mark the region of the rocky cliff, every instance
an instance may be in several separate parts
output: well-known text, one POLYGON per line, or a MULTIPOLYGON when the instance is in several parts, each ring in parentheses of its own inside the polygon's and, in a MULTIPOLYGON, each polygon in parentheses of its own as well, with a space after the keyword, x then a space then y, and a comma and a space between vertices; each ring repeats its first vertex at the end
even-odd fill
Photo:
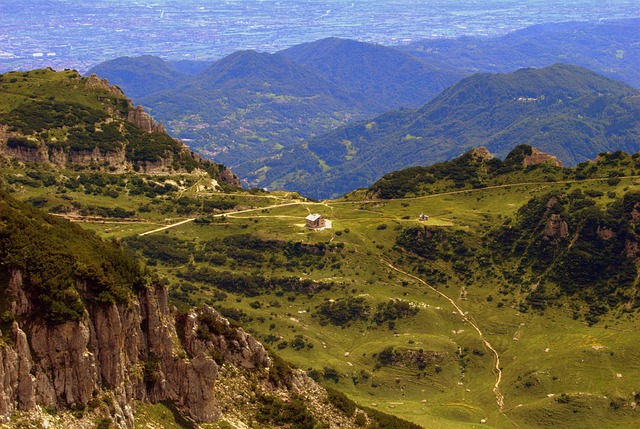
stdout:
MULTIPOLYGON (((14 320, 10 333, 2 333, 10 339, 0 352, 0 378, 1 382, 0 413, 6 421, 15 410, 28 410, 38 405, 64 409, 87 406, 97 393, 107 387, 114 399, 114 418, 119 427, 132 426, 135 400, 172 400, 197 421, 213 420, 220 414, 212 391, 219 368, 212 358, 207 356, 207 346, 195 344, 199 341, 190 335, 185 347, 198 352, 186 355, 178 342, 174 324, 168 306, 166 292, 163 288, 150 288, 125 305, 96 306, 87 310, 79 322, 71 321, 54 325, 33 319, 33 309, 25 292, 21 272, 13 271, 10 277, 8 290, 14 301, 11 309, 14 320)), ((253 365, 267 368, 269 363, 263 348, 253 340, 250 345, 244 336, 239 336, 246 361, 253 365)), ((195 312, 189 315, 194 321, 197 317, 195 312)))
MULTIPOLYGON (((144 111, 143 106, 134 106, 129 99, 125 99, 125 95, 119 87, 114 85, 110 85, 107 79, 101 79, 96 74, 92 74, 84 80, 84 87, 88 90, 98 91, 105 93, 112 97, 125 100, 126 108, 120 111, 114 109, 110 109, 110 113, 128 121, 146 132, 157 132, 166 133, 166 129, 160 123, 156 123, 150 115, 144 111)), ((77 78, 82 79, 78 73, 77 78)))
POLYGON ((257 420, 260 427, 290 426, 300 416, 306 423, 295 427, 312 429, 315 421, 341 422, 342 427, 350 427, 354 417, 345 415, 327 401, 327 394, 300 371, 294 370, 242 329, 232 325, 212 308, 203 306, 179 313, 168 304, 168 286, 159 286, 160 280, 118 244, 105 241, 75 224, 46 214, 7 195, 0 188, 0 427, 19 427, 26 414, 29 427, 94 428, 96 418, 122 428, 132 428, 139 402, 163 402, 177 410, 192 423, 225 420, 248 423, 257 420), (49 420, 54 415, 72 419, 51 427, 37 414, 45 409, 49 420))
MULTIPOLYGON (((36 316, 21 271, 14 270, 8 275, 7 296, 11 302, 10 314, 3 314, 3 320, 14 320, 4 324, 0 349, 0 419, 7 424, 17 410, 25 412, 42 407, 59 410, 80 410, 100 412, 98 404, 107 402, 110 406, 103 410, 118 428, 133 427, 137 401, 170 401, 192 422, 209 422, 223 419, 237 421, 250 420, 260 407, 259 398, 270 395, 286 400, 302 397, 311 415, 342 427, 355 427, 352 416, 346 416, 326 402, 327 393, 299 371, 290 370, 285 374, 274 364, 263 346, 240 328, 231 327, 228 321, 208 306, 189 311, 181 320, 181 326, 177 330, 174 316, 167 301, 167 290, 163 287, 149 287, 125 304, 90 305, 79 320, 56 324, 47 323, 36 316)), ((279 426, 268 422, 263 427, 279 426)), ((86 427, 94 427, 89 421, 86 427)))

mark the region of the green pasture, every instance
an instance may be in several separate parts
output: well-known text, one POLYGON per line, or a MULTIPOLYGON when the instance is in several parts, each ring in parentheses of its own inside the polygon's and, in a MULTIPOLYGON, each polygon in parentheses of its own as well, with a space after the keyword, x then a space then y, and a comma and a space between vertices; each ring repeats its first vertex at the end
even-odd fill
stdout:
MULTIPOLYGON (((236 260, 230 257, 220 266, 197 260, 194 255, 179 264, 156 262, 149 266, 168 281, 173 297, 188 297, 193 305, 204 302, 238 316, 237 322, 293 365, 309 371, 320 381, 343 392, 360 405, 390 413, 429 428, 545 428, 632 427, 638 413, 629 406, 640 389, 640 350, 637 313, 612 312, 592 327, 573 317, 567 301, 541 311, 520 312, 521 291, 515 284, 505 293, 504 267, 489 267, 476 262, 471 276, 463 281, 453 268, 454 259, 420 259, 399 249, 395 241, 407 227, 463 231, 463 241, 470 245, 511 216, 532 197, 557 189, 600 191, 597 203, 603 207, 616 197, 640 187, 634 179, 623 179, 612 187, 606 180, 570 183, 547 182, 448 192, 438 195, 373 202, 355 195, 337 201, 311 202, 295 194, 233 193, 198 191, 197 177, 169 177, 161 179, 190 184, 163 196, 129 195, 124 187, 116 198, 53 186, 30 186, 16 182, 10 186, 18 199, 46 198, 45 210, 74 200, 83 206, 118 206, 136 213, 131 219, 98 219, 81 223, 103 237, 123 240, 188 219, 200 219, 145 236, 147 240, 175 240, 203 250, 206 243, 248 235, 266 241, 326 246, 323 255, 287 256, 283 247, 264 253, 259 260, 236 260), (314 293, 268 290, 257 296, 221 290, 217 285, 183 279, 182 274, 203 267, 239 275, 305 279, 332 285, 314 293), (369 320, 354 320, 341 326, 321 322, 319 312, 324 303, 348 298, 361 299, 369 306, 369 320), (500 355, 502 374, 500 392, 504 395, 505 407, 500 411, 492 390, 496 379, 493 354, 484 345, 477 331, 458 314, 450 302, 420 282, 388 267, 387 262, 419 277, 451 299, 473 320, 500 355), (406 300, 419 309, 416 315, 376 324, 371 318, 379 306, 393 299, 406 300), (174 204, 183 195, 203 205, 208 201, 230 201, 233 209, 187 213, 160 210, 174 204), (413 362, 380 364, 380 353, 389 348, 405 356, 420 350, 436 358, 419 369, 413 362), (317 232, 305 228, 305 216, 318 212, 331 221, 331 227, 317 232), (436 279, 420 268, 441 272, 441 279, 436 279), (420 212, 429 215, 428 221, 419 221, 420 212)), ((137 412, 173 428, 169 409, 145 404, 137 412)), ((4 174, 21 174, 18 166, 8 168, 4 174)))

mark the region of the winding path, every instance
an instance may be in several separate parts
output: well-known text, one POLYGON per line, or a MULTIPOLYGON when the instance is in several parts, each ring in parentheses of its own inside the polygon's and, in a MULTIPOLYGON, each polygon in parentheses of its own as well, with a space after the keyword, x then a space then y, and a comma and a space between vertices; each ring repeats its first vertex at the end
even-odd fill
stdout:
POLYGON ((500 368, 500 356, 498 352, 486 338, 479 327, 458 305, 455 301, 426 282, 422 279, 414 275, 404 271, 396 267, 389 262, 383 259, 380 259, 383 263, 393 270, 413 279, 421 283, 448 301, 456 310, 463 320, 471 325, 478 333, 485 346, 495 355, 495 365, 496 381, 494 385, 493 390, 500 413, 504 408, 504 397, 500 391, 500 384, 502 380, 502 372, 500 368))

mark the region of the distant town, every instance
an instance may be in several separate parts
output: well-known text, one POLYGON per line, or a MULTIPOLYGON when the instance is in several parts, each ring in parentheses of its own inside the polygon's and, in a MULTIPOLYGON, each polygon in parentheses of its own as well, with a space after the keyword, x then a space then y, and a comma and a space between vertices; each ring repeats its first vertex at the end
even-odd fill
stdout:
POLYGON ((57 69, 72 68, 83 72, 100 62, 122 56, 154 55, 173 60, 215 60, 241 49, 273 52, 298 44, 332 36, 392 46, 426 38, 448 38, 464 36, 495 36, 542 22, 556 21, 613 19, 640 16, 640 4, 633 0, 595 2, 587 0, 479 1, 470 0, 417 2, 412 0, 332 0, 317 2, 294 0, 175 1, 161 0, 105 0, 97 2, 79 2, 75 0, 13 0, 0 3, 0 72, 47 67, 57 69))

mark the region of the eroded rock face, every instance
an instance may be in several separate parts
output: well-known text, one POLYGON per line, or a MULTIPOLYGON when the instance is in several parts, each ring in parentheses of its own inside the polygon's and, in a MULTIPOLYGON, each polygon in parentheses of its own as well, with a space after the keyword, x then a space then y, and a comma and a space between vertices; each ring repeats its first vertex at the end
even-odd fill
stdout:
MULTIPOLYGON (((99 77, 95 74, 91 74, 89 77, 85 78, 85 87, 91 89, 99 89, 103 90, 116 97, 124 97, 124 94, 120 88, 114 85, 109 85, 107 78, 103 79, 99 77)), ((82 78, 79 74, 76 78, 82 78)))
POLYGON ((632 222, 635 226, 636 225, 640 224, 640 203, 636 203, 633 208, 631 212, 632 222))
POLYGON ((221 354, 226 361, 245 369, 265 369, 271 364, 266 351, 260 343, 240 329, 230 327, 227 321, 214 310, 206 306, 188 313, 183 344, 178 339, 173 315, 168 305, 166 288, 157 287, 147 289, 124 305, 90 305, 80 321, 50 325, 37 318, 24 291, 22 275, 18 270, 11 273, 7 290, 13 300, 12 310, 15 320, 10 333, 2 333, 11 339, 0 346, 0 418, 6 422, 14 411, 29 411, 37 405, 66 409, 76 406, 84 407, 100 393, 108 392, 113 397, 115 422, 120 428, 132 427, 136 400, 156 402, 168 400, 174 403, 196 422, 213 421, 220 417, 220 411, 215 395, 215 384, 219 368, 212 356, 221 354), (196 333, 201 315, 206 313, 220 324, 228 327, 228 335, 213 335, 204 341, 196 333))
POLYGON ((606 241, 611 239, 615 237, 615 232, 611 229, 605 226, 598 226, 596 233, 602 239, 606 241))
POLYGON ((469 152, 474 160, 477 162, 485 162, 490 160, 494 157, 493 156, 485 147, 481 147, 470 150, 469 152))
POLYGON ((557 238, 563 239, 567 237, 569 233, 568 223, 558 214, 551 214, 548 219, 546 225, 544 232, 544 236, 546 239, 557 238))
POLYGON ((225 182, 235 187, 241 187, 240 179, 239 179, 237 175, 230 170, 225 168, 220 173, 220 179, 221 179, 225 182))
POLYGON ((536 165, 544 163, 549 163, 558 167, 562 167, 562 163, 554 156, 544 153, 535 148, 532 148, 532 153, 524 158, 523 162, 523 166, 527 167, 531 165, 536 165))
POLYGON ((146 132, 157 132, 166 133, 166 129, 164 127, 161 123, 156 123, 150 115, 145 112, 142 106, 136 106, 134 107, 130 107, 128 113, 126 120, 130 122, 146 132))

